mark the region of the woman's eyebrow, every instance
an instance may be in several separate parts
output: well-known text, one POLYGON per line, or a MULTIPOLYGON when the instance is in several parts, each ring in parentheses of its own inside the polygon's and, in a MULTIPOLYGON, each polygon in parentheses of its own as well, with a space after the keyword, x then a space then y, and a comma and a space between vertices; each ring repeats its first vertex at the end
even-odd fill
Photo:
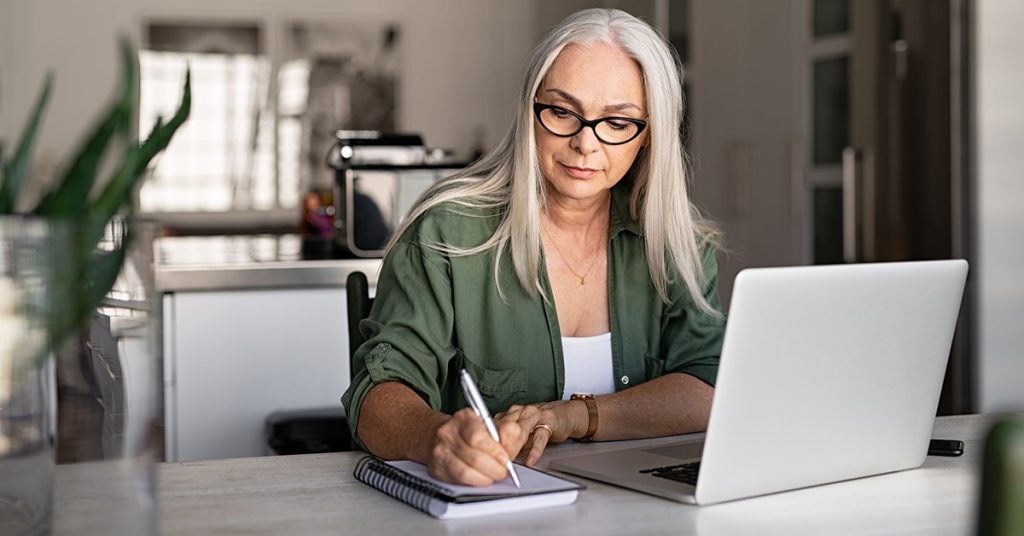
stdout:
MULTIPOLYGON (((568 102, 578 110, 582 111, 582 103, 576 98, 570 94, 560 89, 553 88, 545 90, 545 93, 554 93, 564 100, 568 102)), ((604 106, 602 111, 607 112, 616 112, 631 108, 643 113, 643 110, 638 106, 632 103, 621 103, 604 106)))

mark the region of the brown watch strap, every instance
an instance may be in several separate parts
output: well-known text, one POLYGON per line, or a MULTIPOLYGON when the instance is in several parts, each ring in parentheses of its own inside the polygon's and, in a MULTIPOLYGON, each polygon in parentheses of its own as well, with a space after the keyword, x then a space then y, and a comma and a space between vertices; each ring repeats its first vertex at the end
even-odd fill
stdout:
POLYGON ((598 412, 596 400, 593 394, 587 393, 576 393, 571 396, 571 400, 582 400, 586 404, 588 412, 589 422, 587 431, 584 436, 578 438, 578 441, 591 441, 597 430, 598 424, 598 412))

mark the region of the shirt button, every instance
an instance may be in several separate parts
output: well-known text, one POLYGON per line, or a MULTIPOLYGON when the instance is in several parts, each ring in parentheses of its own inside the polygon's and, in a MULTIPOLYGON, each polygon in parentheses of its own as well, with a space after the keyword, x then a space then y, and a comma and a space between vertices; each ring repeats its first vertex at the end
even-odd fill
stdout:
POLYGON ((623 385, 627 385, 629 382, 629 377, 627 376, 622 376, 620 380, 623 385))

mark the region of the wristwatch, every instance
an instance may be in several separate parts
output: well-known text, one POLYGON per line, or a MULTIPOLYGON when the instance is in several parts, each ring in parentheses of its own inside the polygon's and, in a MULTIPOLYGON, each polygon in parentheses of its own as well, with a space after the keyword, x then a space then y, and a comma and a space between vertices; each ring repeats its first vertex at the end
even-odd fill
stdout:
POLYGON ((575 439, 581 442, 588 442, 592 440, 597 430, 598 424, 598 411, 595 396, 590 393, 575 393, 571 395, 570 400, 580 400, 584 401, 587 407, 589 419, 588 428, 584 436, 575 439))

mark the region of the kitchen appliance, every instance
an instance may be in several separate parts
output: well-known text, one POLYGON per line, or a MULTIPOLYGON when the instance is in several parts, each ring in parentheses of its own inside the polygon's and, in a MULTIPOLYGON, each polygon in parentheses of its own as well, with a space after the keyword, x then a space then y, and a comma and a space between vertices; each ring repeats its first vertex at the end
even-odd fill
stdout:
POLYGON ((335 245, 340 255, 346 257, 375 258, 383 257, 387 244, 414 204, 426 190, 441 178, 451 174, 467 165, 453 158, 449 152, 439 149, 428 149, 419 134, 385 133, 374 131, 337 131, 335 143, 327 155, 327 165, 335 172, 334 191, 334 229, 335 245))

